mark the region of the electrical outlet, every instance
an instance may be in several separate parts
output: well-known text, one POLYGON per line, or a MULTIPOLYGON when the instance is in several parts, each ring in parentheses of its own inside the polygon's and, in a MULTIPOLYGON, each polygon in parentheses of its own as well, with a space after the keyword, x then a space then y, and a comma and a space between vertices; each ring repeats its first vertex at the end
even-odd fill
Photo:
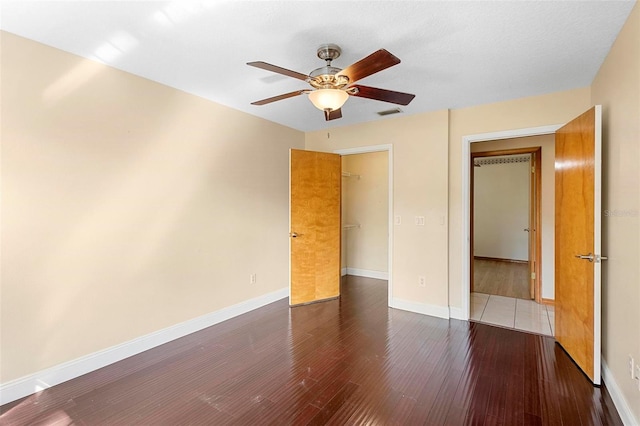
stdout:
POLYGON ((401 225, 402 223, 402 219, 400 215, 396 215, 394 219, 394 224, 397 225, 401 225))
POLYGON ((632 379, 636 378, 635 377, 635 371, 634 373, 635 366, 634 368, 635 364, 634 359, 632 355, 629 355, 628 358, 628 362, 629 372, 632 379))
POLYGON ((250 284, 256 284, 257 280, 257 277, 255 273, 254 273, 250 275, 250 284))
POLYGON ((424 226, 425 224, 425 217, 423 216, 415 216, 415 225, 420 226, 424 226))
POLYGON ((426 287, 426 280, 424 276, 419 276, 418 279, 418 283, 419 287, 426 287))

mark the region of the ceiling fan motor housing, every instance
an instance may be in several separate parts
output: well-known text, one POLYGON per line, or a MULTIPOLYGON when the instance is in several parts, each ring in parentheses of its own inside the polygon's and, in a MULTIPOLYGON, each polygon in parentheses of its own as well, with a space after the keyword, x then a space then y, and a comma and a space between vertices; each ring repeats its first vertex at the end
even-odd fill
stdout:
POLYGON ((341 89, 348 85, 349 81, 348 76, 338 75, 338 73, 343 69, 331 66, 331 61, 339 57, 341 53, 340 47, 335 44, 323 44, 317 48, 317 56, 321 59, 327 61, 327 65, 313 70, 309 75, 308 83, 316 89, 341 89))
POLYGON ((330 66, 326 66, 314 70, 310 73, 308 81, 310 85, 317 89, 340 89, 346 86, 349 82, 348 77, 337 74, 342 70, 339 68, 330 66))

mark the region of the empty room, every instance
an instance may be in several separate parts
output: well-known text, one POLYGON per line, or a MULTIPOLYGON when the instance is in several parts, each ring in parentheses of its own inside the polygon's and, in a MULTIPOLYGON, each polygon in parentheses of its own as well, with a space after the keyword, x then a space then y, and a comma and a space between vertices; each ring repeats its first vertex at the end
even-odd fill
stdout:
POLYGON ((202 425, 447 424, 640 425, 640 7, 636 1, 216 1, 1 1, 0 12, 0 425, 202 425))

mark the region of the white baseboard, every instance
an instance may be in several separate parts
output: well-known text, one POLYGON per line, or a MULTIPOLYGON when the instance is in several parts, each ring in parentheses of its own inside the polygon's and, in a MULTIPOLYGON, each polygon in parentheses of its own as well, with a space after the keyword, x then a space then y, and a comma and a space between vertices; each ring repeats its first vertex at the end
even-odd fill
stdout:
POLYGON ((80 376, 142 352, 237 316, 284 298, 288 297, 289 288, 285 288, 196 318, 166 328, 129 341, 35 373, 12 381, 0 384, 0 406, 80 376))
POLYGON ((343 276, 347 275, 347 268, 345 267, 343 268, 341 268, 341 276, 343 276))
POLYGON ((455 319, 468 321, 469 320, 468 315, 464 312, 462 308, 453 307, 449 307, 449 312, 450 318, 455 319))
POLYGON ((393 298, 390 307, 403 310, 446 319, 449 319, 449 307, 431 305, 407 301, 401 299, 393 298))
POLYGON ((388 272, 352 268, 346 267, 346 274, 349 275, 364 277, 384 280, 388 280, 388 272))
POLYGON ((601 364, 602 377, 604 382, 624 425, 627 426, 636 426, 640 425, 640 419, 636 419, 629 405, 626 400, 605 360, 602 357, 601 364))

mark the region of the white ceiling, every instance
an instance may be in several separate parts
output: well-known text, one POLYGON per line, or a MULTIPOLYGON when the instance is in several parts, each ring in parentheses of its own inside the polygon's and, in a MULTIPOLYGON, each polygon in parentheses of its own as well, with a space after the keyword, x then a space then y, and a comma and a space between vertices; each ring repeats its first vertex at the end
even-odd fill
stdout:
POLYGON ((343 68, 380 48, 385 48, 402 60, 400 64, 359 81, 363 85, 417 94, 414 102, 402 109, 405 114, 469 106, 587 86, 594 77, 633 6, 634 1, 321 1, 218 1, 205 2, 93 1, 1 1, 0 26, 3 30, 65 50, 304 132, 380 119, 376 112, 395 108, 394 104, 351 97, 343 108, 343 118, 328 122, 304 95, 263 106, 249 105, 253 101, 309 87, 302 81, 247 66, 246 62, 260 60, 306 74, 325 63, 315 56, 319 44, 337 43, 344 53, 332 65, 343 68))

